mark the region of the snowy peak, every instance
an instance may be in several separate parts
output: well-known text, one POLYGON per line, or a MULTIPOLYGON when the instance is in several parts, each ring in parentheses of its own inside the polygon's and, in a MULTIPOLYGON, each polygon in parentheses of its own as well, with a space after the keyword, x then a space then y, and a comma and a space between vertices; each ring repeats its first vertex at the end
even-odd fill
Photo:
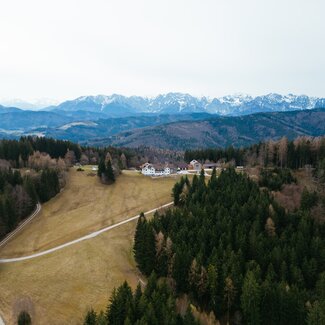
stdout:
POLYGON ((284 96, 276 93, 272 93, 262 96, 253 97, 245 94, 238 94, 225 96, 217 98, 195 97, 187 93, 172 93, 162 94, 152 98, 136 96, 127 97, 122 95, 116 94, 111 95, 83 96, 76 99, 64 102, 57 106, 50 108, 52 109, 68 111, 79 111, 102 112, 112 117, 119 116, 127 116, 146 113, 153 114, 172 114, 195 113, 205 113, 234 116, 250 114, 260 112, 287 111, 310 109, 322 107, 325 107, 325 99, 321 98, 309 97, 305 95, 297 95, 289 94, 284 96))

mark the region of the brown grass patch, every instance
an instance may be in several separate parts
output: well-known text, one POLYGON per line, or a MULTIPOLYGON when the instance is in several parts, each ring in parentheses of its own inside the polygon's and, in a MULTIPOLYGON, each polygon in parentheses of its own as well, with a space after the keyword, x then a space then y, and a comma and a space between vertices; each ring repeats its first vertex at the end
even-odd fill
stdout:
MULTIPOLYGON (((134 289, 140 279, 134 263, 132 251, 133 239, 136 221, 133 221, 96 237, 41 257, 26 261, 0 265, 0 312, 7 324, 15 324, 17 315, 23 307, 31 311, 33 319, 33 324, 70 325, 82 324, 85 313, 91 306, 97 311, 105 308, 113 288, 127 280, 134 289)), ((0 250, 0 257, 10 257, 28 254, 55 246, 126 218, 151 209, 171 201, 170 193, 175 180, 171 178, 163 178, 156 181, 133 172, 124 172, 113 186, 102 185, 96 177, 87 177, 86 173, 79 173, 71 169, 68 184, 63 192, 43 206, 42 212, 20 233, 4 247, 0 250)))
POLYGON ((23 230, 11 241, 0 250, 0 257, 21 256, 48 249, 77 238, 104 227, 149 210, 171 201, 171 190, 176 180, 172 178, 151 179, 134 172, 125 172, 119 176, 115 184, 111 185, 102 185, 97 177, 89 177, 84 173, 80 173, 71 168, 68 183, 62 193, 43 205, 41 213, 23 230))

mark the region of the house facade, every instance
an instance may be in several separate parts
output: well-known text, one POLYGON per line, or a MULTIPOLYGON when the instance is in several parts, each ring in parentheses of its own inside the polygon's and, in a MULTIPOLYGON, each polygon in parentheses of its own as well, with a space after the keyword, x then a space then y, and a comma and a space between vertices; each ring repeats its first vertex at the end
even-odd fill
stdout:
POLYGON ((184 171, 188 170, 188 164, 184 163, 178 163, 177 166, 177 170, 180 171, 184 171))
POLYGON ((219 164, 215 163, 205 163, 204 165, 203 163, 203 168, 206 169, 211 169, 219 167, 219 164))
POLYGON ((189 164, 189 169, 197 171, 201 171, 202 167, 202 164, 200 163, 196 160, 192 160, 189 164))
POLYGON ((168 165, 163 165, 146 163, 145 164, 141 166, 141 172, 143 175, 150 176, 166 176, 171 174, 172 170, 168 165))

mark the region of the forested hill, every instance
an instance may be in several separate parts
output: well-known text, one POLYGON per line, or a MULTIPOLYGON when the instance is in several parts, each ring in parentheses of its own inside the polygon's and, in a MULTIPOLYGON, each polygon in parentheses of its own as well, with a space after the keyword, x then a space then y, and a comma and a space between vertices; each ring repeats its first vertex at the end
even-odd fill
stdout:
POLYGON ((232 324, 309 325, 324 324, 325 316, 325 227, 312 219, 308 210, 304 208, 292 214, 287 214, 284 209, 278 206, 267 191, 261 191, 257 185, 245 175, 240 175, 231 169, 223 172, 217 179, 215 171, 207 184, 203 172, 200 177, 194 176, 192 183, 185 179, 175 185, 173 192, 176 208, 168 211, 163 215, 157 215, 149 221, 143 216, 139 219, 135 236, 135 259, 141 271, 148 276, 153 271, 161 277, 167 277, 175 286, 179 294, 187 293, 194 303, 208 311, 212 310, 219 319, 232 324))
POLYGON ((238 147, 253 144, 263 140, 276 139, 285 136, 291 139, 304 135, 313 136, 325 135, 325 107, 320 109, 288 112, 262 113, 238 117, 215 117, 206 119, 199 121, 184 121, 149 127, 121 133, 107 139, 96 141, 100 144, 110 144, 119 146, 134 147, 144 145, 170 149, 182 149, 212 147, 225 147, 231 145, 238 147))

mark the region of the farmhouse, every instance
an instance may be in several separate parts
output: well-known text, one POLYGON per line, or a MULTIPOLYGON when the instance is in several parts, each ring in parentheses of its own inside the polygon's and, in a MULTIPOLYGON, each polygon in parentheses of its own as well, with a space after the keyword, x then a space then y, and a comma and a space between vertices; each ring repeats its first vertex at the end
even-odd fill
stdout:
POLYGON ((188 164, 184 163, 178 163, 177 166, 177 170, 181 171, 185 171, 188 170, 188 164))
POLYGON ((219 165, 217 163, 213 163, 209 162, 210 163, 205 163, 203 166, 204 169, 210 169, 217 168, 219 165))
POLYGON ((141 172, 143 175, 152 176, 163 176, 170 175, 172 171, 170 167, 167 165, 155 164, 145 163, 145 164, 141 166, 141 172))
POLYGON ((200 163, 196 160, 192 160, 189 165, 188 168, 188 169, 192 170, 199 171, 202 169, 202 164, 200 163))

